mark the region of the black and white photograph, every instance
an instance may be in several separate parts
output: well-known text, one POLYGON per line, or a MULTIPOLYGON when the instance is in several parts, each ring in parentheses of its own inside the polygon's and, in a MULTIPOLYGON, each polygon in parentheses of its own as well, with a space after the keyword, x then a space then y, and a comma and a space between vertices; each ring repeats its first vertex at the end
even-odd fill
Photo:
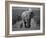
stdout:
POLYGON ((9 24, 9 33, 12 34, 31 34, 29 33, 33 34, 31 33, 37 33, 35 34, 39 33, 37 34, 42 33, 43 33, 43 6, 41 5, 33 5, 25 4, 21 4, 15 3, 17 4, 10 4, 9 14, 10 12, 9 19, 10 19, 9 22, 10 26, 9 24))
POLYGON ((7 37, 11 36, 10 37, 14 36, 12 37, 16 36, 14 37, 25 36, 30 36, 43 35, 45 34, 45 11, 44 13, 45 9, 45 4, 43 3, 29 2, 23 2, 11 1, 13 2, 9 1, 7 2, 6 3, 6 9, 5 7, 6 11, 5 9, 6 12, 5 16, 6 18, 5 17, 6 21, 5 19, 6 23, 5 29, 6 27, 5 32, 6 32, 5 36, 7 37))
POLYGON ((40 30, 40 8, 28 7, 14 7, 13 5, 12 10, 12 31, 20 31, 33 30, 40 30))

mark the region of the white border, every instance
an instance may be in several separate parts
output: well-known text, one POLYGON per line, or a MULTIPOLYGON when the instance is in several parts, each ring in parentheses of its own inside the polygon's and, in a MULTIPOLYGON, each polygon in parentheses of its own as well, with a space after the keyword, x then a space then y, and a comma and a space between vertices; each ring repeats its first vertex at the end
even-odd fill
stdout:
POLYGON ((9 28, 9 34, 21 34, 32 33, 43 33, 43 6, 39 5, 28 5, 16 4, 10 4, 10 13, 9 11, 10 15, 9 19, 10 17, 9 23, 10 21, 10 27, 9 25, 10 30, 9 28), (36 30, 24 31, 12 31, 12 6, 17 7, 33 7, 40 8, 40 30, 36 30))

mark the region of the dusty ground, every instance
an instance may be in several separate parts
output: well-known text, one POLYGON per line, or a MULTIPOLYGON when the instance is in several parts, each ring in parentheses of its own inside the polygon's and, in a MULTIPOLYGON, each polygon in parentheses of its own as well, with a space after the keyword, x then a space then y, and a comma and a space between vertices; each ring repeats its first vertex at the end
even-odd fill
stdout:
POLYGON ((13 25, 13 29, 11 30, 15 31, 19 31, 30 30, 39 30, 40 29, 40 25, 35 23, 37 22, 35 21, 34 20, 32 17, 31 22, 31 27, 30 28, 26 28, 24 27, 20 28, 20 23, 21 25, 22 21, 16 22, 17 23, 13 25))

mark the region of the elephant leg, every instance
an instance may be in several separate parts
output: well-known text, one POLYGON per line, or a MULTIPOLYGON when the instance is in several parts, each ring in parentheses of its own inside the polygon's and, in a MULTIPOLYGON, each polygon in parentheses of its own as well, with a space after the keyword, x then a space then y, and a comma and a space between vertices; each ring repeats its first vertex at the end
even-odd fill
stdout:
POLYGON ((25 26, 25 28, 30 28, 30 23, 24 22, 25 26))
POLYGON ((30 25, 31 19, 29 19, 28 22, 25 22, 25 28, 30 28, 32 26, 30 25))

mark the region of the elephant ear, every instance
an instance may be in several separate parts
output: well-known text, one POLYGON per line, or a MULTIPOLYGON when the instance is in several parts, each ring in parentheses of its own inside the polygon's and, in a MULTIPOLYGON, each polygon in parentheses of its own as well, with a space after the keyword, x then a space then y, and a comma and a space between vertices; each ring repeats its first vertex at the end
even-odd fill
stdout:
POLYGON ((31 12, 31 18, 33 18, 34 14, 35 13, 31 12))

